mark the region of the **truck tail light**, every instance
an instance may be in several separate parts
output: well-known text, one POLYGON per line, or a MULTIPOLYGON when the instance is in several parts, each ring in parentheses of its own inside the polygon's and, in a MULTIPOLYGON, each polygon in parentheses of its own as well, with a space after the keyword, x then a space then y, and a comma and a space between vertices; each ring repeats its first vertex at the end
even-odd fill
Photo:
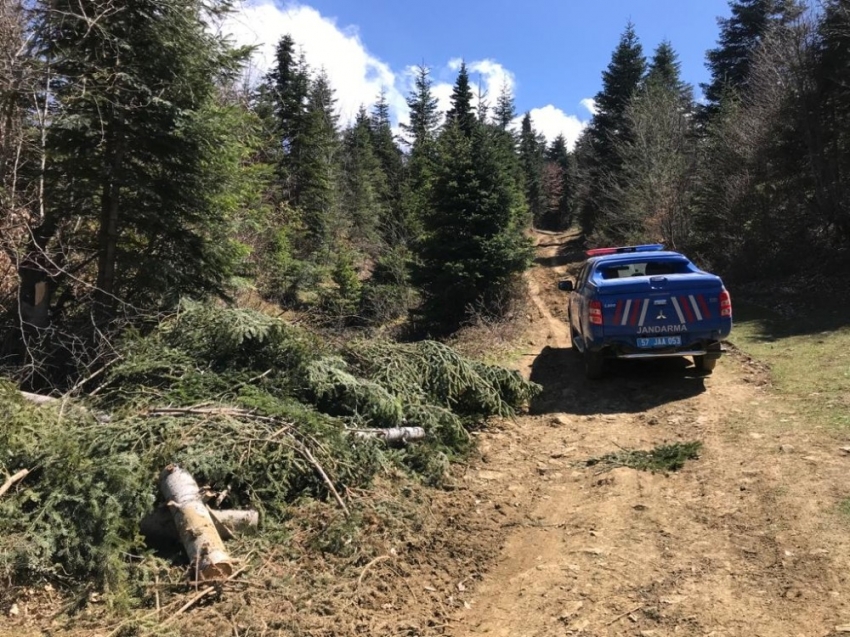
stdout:
POLYGON ((594 325, 603 325, 602 303, 598 300, 594 300, 589 303, 589 322, 594 325))
POLYGON ((722 317, 732 317, 732 311, 731 296, 727 290, 723 289, 720 294, 719 298, 720 308, 720 313, 722 317))

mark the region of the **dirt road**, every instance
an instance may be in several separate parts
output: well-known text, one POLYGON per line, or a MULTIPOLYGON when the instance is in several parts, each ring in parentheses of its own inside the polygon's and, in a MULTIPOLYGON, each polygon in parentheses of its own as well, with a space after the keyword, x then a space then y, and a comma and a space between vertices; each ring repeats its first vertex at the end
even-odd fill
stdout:
POLYGON ((481 436, 481 461, 470 469, 465 479, 482 500, 481 505, 526 512, 524 516, 506 515, 510 529, 493 568, 466 595, 466 606, 445 630, 454 637, 485 635, 512 637, 568 635, 713 636, 823 636, 850 632, 849 519, 838 504, 850 494, 850 457, 840 451, 838 434, 808 426, 804 414, 795 414, 769 386, 769 376, 759 364, 738 353, 723 358, 713 376, 700 377, 681 360, 617 365, 603 382, 585 382, 578 355, 571 350, 563 316, 564 298, 555 288, 556 279, 575 269, 581 257, 573 235, 538 235, 538 262, 529 277, 537 314, 522 370, 546 388, 532 406, 532 415, 481 436), (649 449, 662 442, 702 440, 702 456, 671 475, 655 475, 626 468, 606 471, 586 466, 586 460, 623 448, 649 449))

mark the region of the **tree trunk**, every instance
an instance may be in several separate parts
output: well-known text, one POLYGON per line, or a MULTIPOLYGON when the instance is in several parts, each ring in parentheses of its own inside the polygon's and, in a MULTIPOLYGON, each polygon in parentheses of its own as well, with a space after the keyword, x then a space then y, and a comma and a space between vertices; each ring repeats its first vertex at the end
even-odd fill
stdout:
MULTIPOLYGON (((238 534, 249 533, 257 528, 259 521, 259 512, 252 510, 209 510, 212 519, 220 536, 224 540, 232 539, 238 534)), ((180 537, 172 514, 167 506, 161 506, 144 517, 140 522, 140 532, 147 539, 153 541, 179 541, 180 537)))
POLYGON ((175 464, 171 464, 162 471, 160 478, 160 489, 172 514, 178 534, 193 566, 193 573, 198 581, 203 580, 227 578, 233 573, 233 561, 227 553, 212 517, 201 497, 199 486, 189 473, 175 464))
POLYGON ((107 319, 115 308, 116 274, 120 195, 120 179, 123 160, 123 141, 119 122, 117 118, 113 123, 101 196, 100 224, 98 234, 98 265, 96 303, 98 314, 107 319))

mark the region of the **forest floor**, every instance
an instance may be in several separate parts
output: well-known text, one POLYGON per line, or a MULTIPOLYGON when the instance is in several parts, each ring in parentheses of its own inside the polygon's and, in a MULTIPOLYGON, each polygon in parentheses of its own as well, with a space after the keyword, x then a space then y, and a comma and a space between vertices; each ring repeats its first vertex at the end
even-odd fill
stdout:
POLYGON ((603 381, 587 382, 564 323, 565 296, 556 290, 557 279, 575 274, 582 260, 577 234, 536 234, 538 257, 528 275, 531 303, 511 358, 513 366, 545 388, 526 414, 511 420, 495 420, 477 434, 477 449, 466 462, 454 465, 448 486, 438 489, 410 484, 404 476, 388 474, 370 492, 347 492, 350 505, 360 511, 360 531, 344 526, 332 504, 307 508, 284 548, 266 545, 252 559, 243 584, 236 583, 180 612, 192 593, 163 598, 163 609, 143 609, 131 622, 94 606, 72 617, 45 614, 43 601, 53 592, 33 591, 31 603, 19 596, 20 615, 0 628, 0 635, 298 635, 325 636, 360 635, 549 637, 566 635, 603 636, 825 637, 850 632, 850 430, 842 426, 848 410, 850 332, 840 322, 810 334, 767 333, 764 323, 746 319, 735 326, 730 350, 710 376, 699 375, 686 360, 615 364, 603 381), (701 454, 676 472, 654 473, 587 462, 613 452, 700 440, 701 454), (345 557, 326 555, 315 547, 353 542, 363 545, 345 557))

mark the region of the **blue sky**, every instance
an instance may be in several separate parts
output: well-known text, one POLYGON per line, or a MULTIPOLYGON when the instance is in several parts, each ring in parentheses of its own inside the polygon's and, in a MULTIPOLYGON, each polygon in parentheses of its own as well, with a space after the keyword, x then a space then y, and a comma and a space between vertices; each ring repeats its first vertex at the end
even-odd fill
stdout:
POLYGON ((648 57, 659 42, 669 38, 681 58, 683 78, 695 85, 706 80, 705 51, 715 45, 718 33, 716 17, 728 15, 728 0, 525 0, 521 2, 502 0, 430 0, 422 4, 403 0, 246 0, 233 30, 237 40, 259 45, 258 73, 268 65, 272 45, 287 31, 304 47, 310 65, 325 68, 337 90, 343 121, 350 120, 360 103, 370 102, 382 85, 387 87, 395 119, 405 121, 404 97, 410 85, 409 67, 423 61, 433 68, 436 91, 445 104, 460 57, 467 61, 491 94, 491 103, 503 81, 512 83, 519 111, 531 110, 536 126, 551 138, 560 131, 574 139, 591 115, 582 103, 600 90, 602 73, 627 22, 632 20, 648 57))

